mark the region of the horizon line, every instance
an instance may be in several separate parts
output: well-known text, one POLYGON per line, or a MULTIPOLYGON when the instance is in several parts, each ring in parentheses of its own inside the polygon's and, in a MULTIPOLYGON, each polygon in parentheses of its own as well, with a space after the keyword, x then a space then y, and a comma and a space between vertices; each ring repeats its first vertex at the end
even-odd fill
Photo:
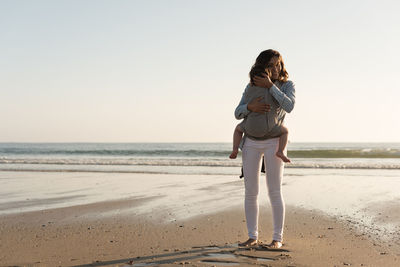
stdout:
MULTIPOLYGON (((229 143, 233 143, 231 142, 223 141, 219 142, 215 141, 209 142, 184 142, 168 141, 164 142, 160 141, 139 141, 117 142, 112 141, 110 142, 101 142, 75 141, 77 142, 69 141, 54 141, 46 142, 24 141, 15 141, 7 142, 0 141, 0 144, 86 144, 90 143, 93 144, 136 144, 165 144, 206 144, 229 143)), ((290 141, 289 143, 354 143, 364 144, 371 143, 400 143, 400 141, 365 141, 361 142, 345 141, 290 141)))

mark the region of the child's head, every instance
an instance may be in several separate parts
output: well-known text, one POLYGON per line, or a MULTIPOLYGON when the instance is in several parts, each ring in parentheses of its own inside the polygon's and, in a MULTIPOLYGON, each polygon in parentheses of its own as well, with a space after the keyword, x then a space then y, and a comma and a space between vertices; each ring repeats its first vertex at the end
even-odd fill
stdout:
POLYGON ((258 76, 263 77, 261 76, 266 75, 270 76, 270 74, 265 71, 267 71, 269 70, 264 67, 266 66, 260 65, 254 65, 251 70, 249 74, 250 78, 250 81, 251 85, 254 85, 254 80, 253 80, 255 76, 258 76))

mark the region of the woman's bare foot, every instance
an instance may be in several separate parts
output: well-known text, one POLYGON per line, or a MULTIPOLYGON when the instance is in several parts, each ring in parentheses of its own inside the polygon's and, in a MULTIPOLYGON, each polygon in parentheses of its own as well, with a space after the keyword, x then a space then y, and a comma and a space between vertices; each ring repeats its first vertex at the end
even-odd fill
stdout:
POLYGON ((282 242, 281 242, 274 240, 268 245, 265 245, 270 249, 278 249, 282 247, 283 246, 282 242))
POLYGON ((233 150, 230 156, 229 157, 229 158, 234 159, 237 157, 238 151, 239 150, 233 150))
POLYGON ((289 158, 287 157, 286 156, 282 151, 277 151, 276 154, 277 157, 281 158, 283 162, 289 163, 291 162, 289 158))
POLYGON ((258 240, 250 238, 248 240, 242 243, 237 244, 242 247, 250 247, 257 246, 258 244, 258 240))

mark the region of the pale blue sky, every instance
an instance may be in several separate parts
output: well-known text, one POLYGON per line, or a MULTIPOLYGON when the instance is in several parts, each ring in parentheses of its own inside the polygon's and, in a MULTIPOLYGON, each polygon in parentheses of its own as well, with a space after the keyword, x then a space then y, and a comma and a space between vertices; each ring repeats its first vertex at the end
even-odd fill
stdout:
POLYGON ((232 115, 248 79, 248 72, 258 54, 265 49, 273 48, 281 52, 291 79, 297 87, 297 101, 294 111, 286 117, 291 142, 313 141, 318 142, 399 142, 400 88, 397 78, 400 68, 400 17, 397 13, 400 8, 399 1, 171 1, 110 1, 0 1, 0 142, 230 142, 234 128, 238 121, 232 115))

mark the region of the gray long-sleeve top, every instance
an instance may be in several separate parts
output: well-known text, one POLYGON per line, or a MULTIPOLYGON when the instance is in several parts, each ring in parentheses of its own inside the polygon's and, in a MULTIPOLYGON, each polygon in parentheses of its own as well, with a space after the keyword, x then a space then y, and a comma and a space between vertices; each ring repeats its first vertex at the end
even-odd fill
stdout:
MULTIPOLYGON (((281 85, 280 89, 274 84, 269 90, 272 96, 276 99, 280 106, 285 112, 289 113, 293 110, 295 103, 295 86, 293 82, 289 80, 281 85)), ((235 116, 237 120, 242 119, 247 116, 251 112, 247 108, 248 103, 244 103, 244 96, 246 93, 247 87, 246 87, 239 104, 235 110, 235 116)))
MULTIPOLYGON (((288 82, 280 83, 278 82, 271 87, 269 91, 274 98, 278 103, 281 108, 277 114, 277 119, 283 121, 286 113, 290 113, 293 109, 295 104, 295 84, 291 81, 286 81, 288 82)), ((247 108, 248 103, 245 103, 245 99, 246 91, 248 88, 247 86, 238 105, 235 110, 235 115, 236 119, 242 119, 246 117, 250 112, 247 108)))

